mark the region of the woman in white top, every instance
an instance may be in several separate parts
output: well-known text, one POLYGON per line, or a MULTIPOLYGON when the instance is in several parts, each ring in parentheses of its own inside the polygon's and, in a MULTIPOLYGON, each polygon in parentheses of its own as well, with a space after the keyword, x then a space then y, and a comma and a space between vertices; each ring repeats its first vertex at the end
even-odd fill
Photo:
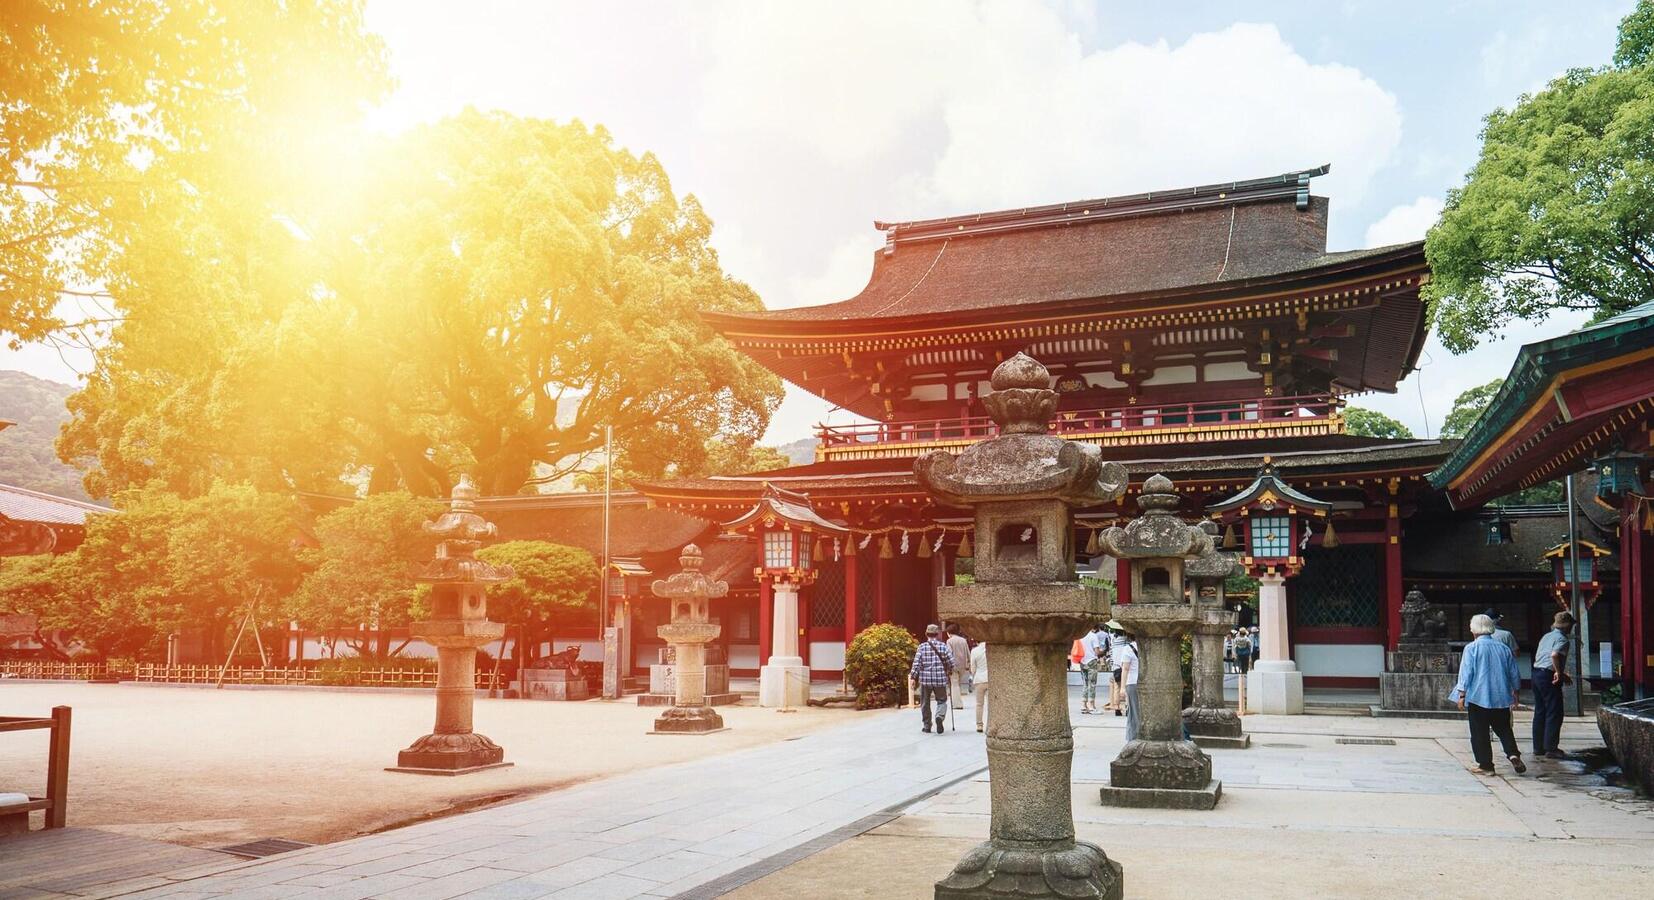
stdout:
POLYGON ((1134 741, 1138 734, 1141 720, 1138 696, 1138 685, 1140 670, 1140 661, 1135 643, 1128 633, 1124 642, 1114 648, 1114 657, 1118 660, 1126 699, 1126 742, 1134 741))
POLYGON ((974 686, 976 728, 978 732, 984 732, 984 716, 989 694, 986 642, 978 642, 971 651, 970 658, 972 674, 971 679, 974 686))

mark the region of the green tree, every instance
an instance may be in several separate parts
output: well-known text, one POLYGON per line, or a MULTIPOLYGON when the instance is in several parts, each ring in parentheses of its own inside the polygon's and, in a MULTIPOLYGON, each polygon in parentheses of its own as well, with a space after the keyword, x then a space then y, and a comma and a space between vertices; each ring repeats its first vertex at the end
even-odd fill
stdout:
POLYGON ((13 0, 0 23, 0 54, 6 61, 6 77, 0 80, 0 334, 30 341, 98 325, 139 311, 117 272, 129 229, 149 218, 151 193, 187 178, 204 192, 213 182, 200 157, 217 154, 221 164, 246 149, 269 161, 298 145, 270 146, 266 123, 308 121, 313 132, 325 132, 327 122, 356 116, 362 103, 388 88, 382 43, 363 30, 360 0, 290 0, 286 2, 183 0, 13 0), (91 301, 86 315, 64 319, 57 311, 64 296, 91 301))
POLYGON ((512 566, 514 577, 487 587, 489 618, 516 630, 513 658, 519 670, 532 656, 525 651, 540 644, 541 636, 553 620, 575 610, 595 612, 593 599, 599 583, 598 565, 590 553, 582 549, 543 541, 522 540, 502 542, 482 549, 476 555, 490 564, 512 566))
POLYGON ((1410 439, 1415 437, 1408 428, 1397 420, 1376 411, 1360 407, 1351 406, 1344 410, 1347 433, 1360 436, 1399 439, 1410 439))
MULTIPOLYGON (((643 449, 636 448, 617 459, 614 487, 619 490, 634 480, 650 480, 668 477, 704 477, 714 475, 734 475, 773 470, 793 466, 791 459, 778 448, 761 446, 750 440, 716 438, 704 443, 704 455, 697 451, 698 465, 677 462, 660 453, 658 448, 643 449), (641 458, 643 467, 639 469, 627 465, 641 458)), ((574 482, 576 488, 587 491, 601 491, 604 487, 605 468, 600 465, 575 475, 574 482)))
POLYGON ((1439 437, 1461 439, 1468 434, 1471 428, 1491 404, 1503 384, 1503 379, 1499 378, 1479 386, 1468 389, 1457 396, 1439 432, 1439 437))
POLYGON ((328 640, 340 634, 356 654, 382 660, 396 655, 403 647, 391 648, 386 630, 409 625, 419 585, 414 578, 420 563, 432 558, 436 540, 421 527, 441 514, 441 504, 429 498, 416 498, 402 490, 370 496, 321 516, 312 527, 318 546, 300 553, 307 572, 288 602, 289 617, 328 640), (377 630, 379 640, 371 649, 358 635, 360 625, 377 630))
POLYGON ((1522 96, 1511 110, 1497 109, 1485 119, 1482 153, 1463 186, 1449 192, 1441 220, 1429 233, 1425 247, 1434 278, 1423 290, 1437 334, 1449 350, 1463 353, 1513 319, 1538 320, 1557 309, 1594 310, 1600 319, 1654 298, 1654 133, 1654 66, 1648 61, 1654 41, 1654 0, 1643 0, 1622 23, 1612 66, 1570 70, 1537 93, 1522 96))

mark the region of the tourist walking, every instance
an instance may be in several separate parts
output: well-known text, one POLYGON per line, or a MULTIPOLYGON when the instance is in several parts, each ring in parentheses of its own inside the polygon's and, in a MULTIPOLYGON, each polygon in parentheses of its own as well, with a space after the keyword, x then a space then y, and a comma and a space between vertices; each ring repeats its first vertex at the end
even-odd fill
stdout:
POLYGON ((1492 618, 1484 613, 1472 617, 1469 628, 1475 638, 1463 649, 1458 680, 1450 695, 1460 710, 1467 712, 1472 752, 1476 762, 1474 771, 1480 774, 1494 774, 1489 730, 1498 736, 1502 750, 1518 774, 1526 771, 1512 728, 1511 709, 1519 695, 1520 677, 1514 655, 1508 647, 1494 637, 1496 627, 1492 618))
POLYGON ((949 680, 953 670, 952 652, 941 639, 939 626, 932 624, 927 626, 925 640, 919 645, 910 668, 910 679, 917 689, 924 731, 928 733, 932 730, 932 702, 935 708, 934 719, 937 734, 943 733, 947 712, 949 680))
POLYGON ((989 696, 989 687, 986 642, 978 642, 970 654, 976 723, 976 731, 984 732, 984 718, 989 696))
POLYGON ((1244 674, 1248 672, 1253 650, 1251 635, 1246 631, 1242 630, 1237 632, 1233 643, 1237 669, 1239 673, 1244 674))
POLYGON ((1223 638, 1223 655, 1226 672, 1232 672, 1236 671, 1234 667, 1234 638, 1238 632, 1237 629, 1233 629, 1223 638))
POLYGON ((1124 630, 1118 622, 1111 621, 1107 624, 1109 643, 1109 661, 1110 677, 1109 681, 1110 699, 1107 708, 1112 709, 1116 716, 1124 716, 1125 694, 1121 679, 1119 649, 1126 640, 1124 630))
POLYGON ((1563 686, 1573 680, 1566 674, 1566 665, 1569 648, 1569 634, 1575 623, 1574 617, 1567 611, 1560 611, 1553 618, 1553 627, 1540 640, 1534 657, 1531 678, 1534 695, 1532 738, 1533 754, 1554 759, 1565 758, 1559 748, 1560 734, 1563 715, 1563 686))
POLYGON ((943 636, 952 656, 953 667, 950 681, 952 709, 959 710, 964 709, 963 696, 972 690, 970 648, 967 638, 957 631, 957 625, 944 625, 943 636))
POLYGON ((1258 627, 1254 625, 1250 628, 1249 633, 1251 648, 1251 660, 1254 662, 1261 660, 1261 634, 1258 627))
POLYGON ((1080 639, 1082 650, 1082 659, 1080 664, 1083 686, 1081 714, 1089 714, 1098 712, 1096 704, 1096 689, 1098 677, 1105 664, 1108 641, 1101 624, 1095 624, 1090 631, 1080 639))
POLYGON ((1128 633, 1123 633, 1123 640, 1112 648, 1113 656, 1118 660, 1120 680, 1124 691, 1126 711, 1125 740, 1129 742, 1136 739, 1141 723, 1141 716, 1138 698, 1138 684, 1140 672, 1140 660, 1134 638, 1128 633))

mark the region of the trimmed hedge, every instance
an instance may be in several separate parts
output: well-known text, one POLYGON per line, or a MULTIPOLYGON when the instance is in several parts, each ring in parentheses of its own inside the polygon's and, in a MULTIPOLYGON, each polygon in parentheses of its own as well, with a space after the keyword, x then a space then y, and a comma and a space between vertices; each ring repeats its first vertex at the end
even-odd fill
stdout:
POLYGON ((905 698, 907 676, 918 642, 907 630, 899 626, 887 623, 869 626, 855 636, 846 651, 845 672, 848 682, 857 692, 857 709, 883 708, 901 705, 905 698))

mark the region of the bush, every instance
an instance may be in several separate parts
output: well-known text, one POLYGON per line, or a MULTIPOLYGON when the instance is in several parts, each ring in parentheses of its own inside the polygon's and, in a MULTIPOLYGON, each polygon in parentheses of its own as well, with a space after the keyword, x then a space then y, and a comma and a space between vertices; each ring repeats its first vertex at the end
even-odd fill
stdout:
POLYGON ((919 642, 901 626, 886 623, 869 626, 855 636, 846 651, 845 672, 847 680, 857 692, 857 709, 885 708, 900 705, 905 698, 907 675, 919 642))

